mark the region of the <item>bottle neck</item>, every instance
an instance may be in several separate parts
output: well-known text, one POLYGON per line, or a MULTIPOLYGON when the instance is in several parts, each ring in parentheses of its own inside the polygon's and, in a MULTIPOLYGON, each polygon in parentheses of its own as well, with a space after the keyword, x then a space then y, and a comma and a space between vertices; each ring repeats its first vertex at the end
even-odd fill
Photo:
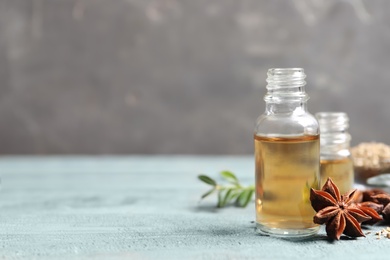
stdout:
POLYGON ((282 103, 274 102, 266 102, 266 113, 269 114, 300 114, 307 113, 307 103, 305 102, 286 102, 282 103))
POLYGON ((351 138, 350 134, 346 132, 334 133, 326 133, 321 132, 320 136, 321 148, 322 149, 327 152, 333 152, 350 148, 350 144, 351 138))
POLYGON ((350 134, 347 132, 349 125, 349 121, 348 117, 346 113, 338 112, 322 112, 315 115, 320 125, 320 129, 321 135, 320 134, 321 152, 322 155, 335 155, 341 157, 346 157, 350 155, 349 151, 351 138, 350 134))
POLYGON ((307 113, 307 107, 306 103, 309 98, 305 91, 305 78, 306 76, 303 69, 297 68, 277 68, 268 70, 267 76, 267 93, 264 98, 266 102, 266 113, 278 114, 293 113, 307 113))

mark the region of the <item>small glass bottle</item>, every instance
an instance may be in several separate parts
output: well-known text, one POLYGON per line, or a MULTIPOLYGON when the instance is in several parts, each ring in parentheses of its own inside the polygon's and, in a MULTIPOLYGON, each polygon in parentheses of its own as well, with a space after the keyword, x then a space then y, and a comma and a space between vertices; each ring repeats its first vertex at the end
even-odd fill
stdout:
POLYGON ((321 185, 323 185, 329 176, 339 188, 342 195, 348 192, 353 188, 354 178, 353 162, 351 157, 350 148, 351 135, 347 132, 349 125, 349 120, 347 114, 342 112, 322 112, 316 113, 316 117, 320 125, 321 136, 320 141, 320 161, 321 165, 320 169, 321 181, 321 185))
POLYGON ((267 93, 264 98, 266 105, 265 112, 257 119, 254 137, 255 149, 256 223, 257 231, 264 234, 282 237, 305 237, 313 235, 318 232, 319 226, 313 223, 315 212, 312 208, 310 201, 310 188, 319 189, 320 173, 320 151, 319 126, 316 118, 307 112, 307 102, 309 98, 305 91, 305 74, 302 68, 276 68, 268 70, 267 87, 267 93))

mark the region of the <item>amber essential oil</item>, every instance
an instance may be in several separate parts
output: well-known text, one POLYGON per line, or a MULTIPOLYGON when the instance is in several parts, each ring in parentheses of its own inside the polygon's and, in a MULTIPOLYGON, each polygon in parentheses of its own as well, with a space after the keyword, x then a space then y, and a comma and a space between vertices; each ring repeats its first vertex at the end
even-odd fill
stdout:
POLYGON ((310 188, 319 189, 320 164, 319 151, 320 147, 319 136, 279 137, 266 137, 255 135, 255 155, 256 187, 256 215, 257 229, 260 233, 286 237, 297 237, 310 236, 318 232, 319 226, 313 223, 313 217, 315 214, 310 202, 310 188))
POLYGON ((353 187, 354 177, 353 164, 352 159, 348 157, 348 158, 337 159, 331 160, 321 159, 320 163, 321 163, 320 169, 321 181, 321 186, 325 183, 329 176, 338 187, 341 194, 345 194, 350 191, 353 187))

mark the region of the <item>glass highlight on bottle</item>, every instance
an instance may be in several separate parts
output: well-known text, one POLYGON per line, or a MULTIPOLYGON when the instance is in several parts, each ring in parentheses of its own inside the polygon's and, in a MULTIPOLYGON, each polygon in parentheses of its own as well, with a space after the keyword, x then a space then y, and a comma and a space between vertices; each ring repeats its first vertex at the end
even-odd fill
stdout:
POLYGON ((307 102, 309 98, 305 91, 305 74, 303 69, 297 68, 276 68, 268 70, 267 87, 267 92, 265 96, 266 108, 264 113, 257 119, 254 136, 255 150, 256 208, 256 226, 259 233, 282 237, 308 237, 318 232, 319 226, 313 223, 313 217, 315 213, 311 206, 310 199, 310 188, 320 189, 320 145, 319 126, 316 118, 307 112, 307 102))

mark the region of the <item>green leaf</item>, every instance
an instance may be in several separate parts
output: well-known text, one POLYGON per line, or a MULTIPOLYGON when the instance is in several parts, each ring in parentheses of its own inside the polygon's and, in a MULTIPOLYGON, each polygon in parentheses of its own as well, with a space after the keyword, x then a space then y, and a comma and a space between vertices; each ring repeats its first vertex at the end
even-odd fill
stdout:
POLYGON ((201 196, 201 199, 203 199, 211 194, 216 191, 215 187, 214 189, 212 189, 207 192, 201 196))
POLYGON ((222 198, 223 194, 222 196, 223 191, 220 190, 218 193, 218 200, 217 207, 222 208, 223 207, 222 202, 223 202, 222 198))
POLYGON ((220 172, 221 176, 228 181, 234 184, 238 184, 239 182, 237 177, 232 172, 228 171, 224 171, 220 172))
POLYGON ((227 206, 225 205, 230 201, 233 190, 233 188, 232 190, 231 188, 227 190, 225 194, 221 203, 221 207, 227 206))
POLYGON ((216 181, 209 177, 205 175, 199 175, 198 178, 200 180, 207 184, 214 186, 218 185, 217 184, 216 181))
POLYGON ((248 195, 247 198, 247 199, 244 204, 243 207, 245 207, 252 201, 253 193, 254 195, 254 190, 250 190, 248 195))
POLYGON ((238 206, 242 207, 246 207, 249 203, 251 201, 254 190, 250 189, 245 189, 247 190, 242 191, 238 197, 236 201, 238 205, 238 206))

